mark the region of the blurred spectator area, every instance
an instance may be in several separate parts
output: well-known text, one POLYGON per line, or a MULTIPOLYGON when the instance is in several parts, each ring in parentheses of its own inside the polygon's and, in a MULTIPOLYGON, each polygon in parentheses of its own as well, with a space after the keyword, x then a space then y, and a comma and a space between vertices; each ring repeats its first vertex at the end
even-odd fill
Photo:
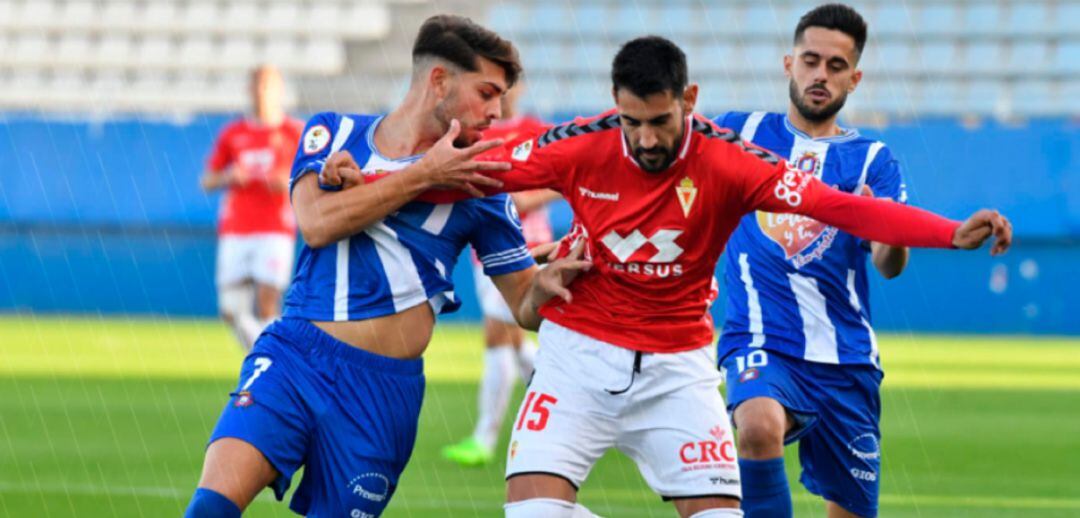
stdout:
MULTIPOLYGON (((774 109, 787 101, 781 65, 798 18, 816 3, 799 0, 748 1, 744 0, 523 0, 519 1, 343 0, 0 0, 0 109, 111 113, 182 113, 243 110, 246 106, 246 71, 258 63, 277 63, 291 80, 290 104, 303 112, 348 106, 353 111, 382 110, 399 100, 407 84, 411 40, 424 17, 439 11, 459 12, 483 21, 519 45, 532 88, 526 107, 540 114, 593 112, 610 106, 608 68, 619 43, 643 33, 663 34, 677 41, 688 53, 692 77, 703 85, 701 111, 714 112, 732 107, 774 109)), ((861 66, 866 72, 862 88, 849 100, 847 118, 866 122, 881 114, 892 119, 934 115, 980 115, 1001 118, 1080 114, 1080 0, 874 0, 852 2, 869 20, 871 36, 861 66)))

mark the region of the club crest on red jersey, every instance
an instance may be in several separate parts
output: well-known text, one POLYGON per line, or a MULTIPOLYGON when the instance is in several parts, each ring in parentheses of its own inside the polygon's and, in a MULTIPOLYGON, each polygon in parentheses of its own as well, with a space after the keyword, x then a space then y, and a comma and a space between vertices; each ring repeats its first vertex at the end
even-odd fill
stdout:
POLYGON ((693 180, 688 176, 682 179, 676 189, 677 197, 685 217, 689 217, 689 213, 698 194, 698 190, 695 186, 693 180))

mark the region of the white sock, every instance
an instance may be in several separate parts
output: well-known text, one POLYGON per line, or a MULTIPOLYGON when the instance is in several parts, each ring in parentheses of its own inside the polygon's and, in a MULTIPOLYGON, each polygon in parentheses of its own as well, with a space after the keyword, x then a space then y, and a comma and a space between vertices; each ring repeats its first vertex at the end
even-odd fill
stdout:
POLYGON ((232 320, 230 324, 234 334, 245 351, 250 351, 256 339, 261 332, 262 328, 254 313, 254 299, 255 293, 252 286, 241 285, 222 288, 219 291, 219 310, 224 315, 228 315, 232 320))
POLYGON ((527 384, 531 378, 534 369, 535 359, 538 348, 537 344, 531 340, 525 339, 516 351, 516 356, 517 364, 521 378, 527 384))
POLYGON ((701 511, 690 516, 690 518, 734 518, 743 517, 744 515, 742 510, 734 508, 714 508, 701 511))
POLYGON ((487 447, 493 449, 497 441, 498 435, 515 381, 514 374, 514 348, 509 345, 499 345, 485 349, 484 357, 484 368, 479 393, 478 404, 479 404, 477 425, 474 431, 474 438, 487 447))
POLYGON ((504 504, 505 518, 599 518, 580 504, 552 498, 534 498, 511 503, 504 504))

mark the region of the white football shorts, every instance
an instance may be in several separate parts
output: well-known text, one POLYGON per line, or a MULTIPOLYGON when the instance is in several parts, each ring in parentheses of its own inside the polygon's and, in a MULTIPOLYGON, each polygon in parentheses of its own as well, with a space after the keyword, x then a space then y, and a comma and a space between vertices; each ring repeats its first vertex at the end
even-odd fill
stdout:
POLYGON ((721 378, 716 365, 715 349, 710 346, 679 353, 642 353, 597 340, 546 320, 540 328, 536 369, 514 422, 507 463, 507 478, 520 474, 551 474, 564 478, 579 489, 597 460, 613 446, 634 460, 648 485, 663 498, 726 496, 741 498, 740 479, 732 427, 719 388, 721 378))
POLYGON ((489 277, 483 273, 483 265, 474 263, 474 280, 477 297, 484 317, 516 325, 517 323, 511 310, 502 295, 489 277))
POLYGON ((268 233, 245 235, 232 235, 228 234, 220 236, 218 242, 216 272, 216 285, 221 288, 249 281, 267 285, 283 290, 288 286, 291 279, 295 248, 295 238, 284 234, 268 233))

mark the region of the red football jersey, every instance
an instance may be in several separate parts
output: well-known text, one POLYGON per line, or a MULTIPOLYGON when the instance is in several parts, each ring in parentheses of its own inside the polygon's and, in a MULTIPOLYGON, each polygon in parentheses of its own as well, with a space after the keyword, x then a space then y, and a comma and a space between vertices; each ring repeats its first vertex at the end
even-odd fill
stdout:
POLYGON ((212 173, 220 174, 230 167, 245 169, 250 178, 243 186, 231 186, 223 199, 220 212, 218 230, 219 234, 281 233, 291 235, 295 234, 296 222, 290 206, 288 189, 277 192, 270 189, 266 180, 272 177, 279 176, 287 180, 294 153, 298 146, 304 124, 297 120, 286 118, 278 127, 269 127, 244 119, 232 122, 223 129, 208 160, 207 169, 212 173))
MULTIPOLYGON (((511 147, 522 141, 536 136, 552 126, 532 117, 521 116, 510 119, 496 121, 483 135, 484 140, 497 139, 502 139, 511 147)), ((537 210, 520 213, 522 232, 529 248, 553 241, 553 233, 547 208, 543 207, 537 210)))
POLYGON ((570 286, 572 304, 555 297, 540 309, 541 316, 591 337, 631 349, 650 352, 677 352, 706 346, 713 342, 713 325, 707 309, 715 297, 713 273, 724 246, 743 215, 756 210, 804 214, 864 238, 896 245, 950 247, 956 223, 915 208, 835 191, 772 154, 742 142, 737 135, 696 116, 687 117, 688 130, 678 148, 677 160, 666 170, 655 174, 642 170, 631 155, 616 114, 610 113, 553 128, 535 139, 520 143, 508 154, 514 170, 497 175, 507 192, 547 187, 561 192, 570 203, 594 268, 578 277, 570 286))

